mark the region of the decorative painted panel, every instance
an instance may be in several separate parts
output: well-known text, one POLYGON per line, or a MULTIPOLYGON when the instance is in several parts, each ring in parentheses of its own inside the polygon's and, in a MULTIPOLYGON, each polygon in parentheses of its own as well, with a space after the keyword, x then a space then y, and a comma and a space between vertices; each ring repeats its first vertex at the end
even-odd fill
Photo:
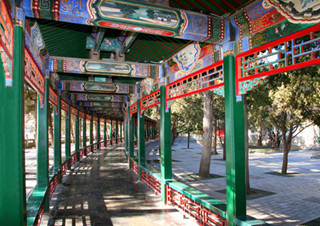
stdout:
POLYGON ((86 119, 91 121, 92 117, 91 115, 87 114, 86 115, 86 119))
POLYGON ((135 77, 139 78, 156 77, 158 76, 156 68, 160 65, 143 64, 128 62, 119 62, 99 61, 95 61, 87 60, 72 58, 66 58, 52 57, 49 61, 49 68, 51 72, 75 73, 78 74, 92 74, 114 76, 135 77))
POLYGON ((61 100, 61 109, 67 112, 67 114, 69 110, 68 106, 68 103, 63 100, 61 100))
POLYGON ((206 41, 211 43, 219 41, 224 34, 224 29, 222 20, 209 15, 151 4, 144 2, 117 0, 67 0, 57 0, 53 1, 41 0, 23 0, 22 4, 28 17, 32 17, 57 20, 66 22, 119 29, 123 30, 153 34, 197 41, 206 41))
POLYGON ((251 50, 236 56, 236 68, 238 68, 236 73, 237 89, 237 95, 243 94, 250 90, 264 79, 271 75, 281 73, 287 71, 318 64, 320 63, 320 24, 314 26, 264 45, 251 50))
MULTIPOLYGON (((108 51, 112 52, 119 51, 121 47, 121 45, 120 41, 116 38, 104 38, 101 44, 100 51, 108 51)), ((86 44, 86 48, 89 49, 94 48, 95 44, 95 40, 91 37, 87 37, 86 44)))
POLYGON ((93 117, 93 121, 98 122, 98 117, 94 116, 93 117))
POLYGON ((173 82, 187 75, 197 71, 208 66, 212 65, 214 62, 214 45, 209 44, 201 47, 202 44, 198 43, 194 43, 187 46, 167 61, 165 63, 165 70, 168 77, 168 83, 173 82))
POLYGON ((55 106, 56 110, 57 113, 58 103, 58 96, 54 90, 53 91, 52 87, 49 87, 49 100, 51 103, 52 104, 55 106))
POLYGON ((315 0, 263 0, 263 4, 265 8, 270 8, 274 7, 284 16, 292 23, 312 23, 312 24, 320 22, 320 12, 319 8, 320 4, 319 1, 315 0))
POLYGON ((92 92, 110 93, 129 94, 130 92, 130 86, 132 85, 122 84, 113 84, 89 82, 80 82, 76 81, 68 82, 63 81, 62 83, 61 81, 61 86, 62 90, 67 90, 72 91, 83 92, 81 91, 92 92))
POLYGON ((112 103, 98 102, 84 102, 80 105, 86 107, 112 107, 121 108, 125 105, 122 103, 114 103, 110 102, 112 103))
POLYGON ((44 41, 37 22, 30 20, 26 20, 26 24, 25 41, 26 45, 30 51, 32 55, 42 72, 43 74, 45 69, 44 66, 49 57, 48 52, 46 48, 45 43, 44 41))
POLYGON ((97 101, 114 102, 125 102, 126 100, 126 96, 116 95, 98 94, 76 94, 76 100, 81 101, 97 101))
POLYGON ((25 72, 24 77, 27 82, 40 94, 41 98, 41 103, 42 105, 44 100, 43 98, 45 86, 45 82, 44 77, 41 71, 36 62, 29 51, 26 46, 24 51, 25 57, 25 72))
POLYGON ((174 82, 167 85, 166 88, 166 92, 167 108, 169 108, 168 103, 172 103, 173 100, 179 98, 208 90, 212 90, 224 86, 223 67, 223 61, 214 64, 182 78, 174 82))
POLYGON ((79 117, 84 119, 85 117, 85 113, 81 112, 80 110, 79 113, 79 117))
POLYGON ((76 108, 72 107, 70 107, 70 114, 77 116, 78 110, 76 108))
POLYGON ((1 14, 0 19, 0 23, 1 27, 0 32, 0 55, 2 63, 4 68, 5 76, 5 84, 8 88, 12 86, 12 78, 13 80, 12 74, 13 64, 12 66, 13 60, 13 40, 14 30, 12 18, 7 4, 5 0, 1 0, 0 5, 1 10, 0 13, 1 14))

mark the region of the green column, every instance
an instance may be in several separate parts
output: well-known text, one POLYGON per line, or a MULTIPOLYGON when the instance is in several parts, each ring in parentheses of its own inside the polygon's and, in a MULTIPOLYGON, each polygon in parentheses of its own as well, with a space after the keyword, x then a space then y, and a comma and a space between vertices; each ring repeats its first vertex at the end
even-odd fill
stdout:
POLYGON ((93 143, 93 116, 91 116, 90 125, 90 137, 89 142, 90 140, 90 145, 94 144, 93 143))
POLYGON ((106 136, 107 138, 106 124, 106 119, 104 119, 104 141, 105 147, 107 144, 106 142, 107 140, 106 136))
POLYGON ((82 142, 83 142, 84 153, 86 156, 87 152, 86 154, 86 148, 84 147, 88 146, 86 144, 86 114, 84 114, 83 125, 83 135, 82 133, 83 138, 82 142))
MULTIPOLYGON (((67 160, 71 157, 70 156, 71 151, 70 153, 71 146, 70 139, 70 121, 71 119, 70 114, 71 110, 70 109, 70 105, 68 105, 68 112, 66 112, 65 123, 65 160, 67 160)), ((69 167, 70 169, 70 165, 69 163, 69 167)), ((70 164, 70 161, 69 162, 70 164)))
POLYGON ((49 161, 48 154, 49 150, 48 135, 48 112, 49 104, 48 100, 49 96, 49 78, 45 78, 45 92, 44 97, 41 97, 38 93, 38 101, 37 105, 38 115, 37 120, 38 118, 37 127, 37 184, 38 188, 44 188, 48 186, 49 178, 49 161), (41 102, 41 98, 44 98, 42 101, 41 102))
MULTIPOLYGON (((59 170, 61 166, 61 95, 58 95, 58 105, 55 109, 54 118, 54 168, 55 172, 59 170)), ((61 183, 61 171, 59 171, 59 180, 61 183)))
POLYGON ((25 170, 24 147, 24 34, 23 27, 15 26, 14 29, 14 43, 13 62, 12 87, 6 87, 5 82, 4 68, 1 60, 0 63, 0 101, 1 105, 0 116, 0 185, 0 217, 2 225, 15 225, 19 226, 26 225, 26 205, 25 182, 25 170))
POLYGON ((131 168, 130 162, 130 158, 132 158, 134 154, 134 142, 133 137, 134 139, 133 135, 134 131, 133 130, 133 119, 129 117, 131 116, 129 114, 128 129, 128 147, 129 163, 129 167, 131 168))
POLYGON ((228 225, 234 225, 234 218, 241 216, 246 215, 246 199, 245 176, 245 161, 244 138, 244 113, 242 100, 237 102, 236 94, 235 71, 235 57, 230 55, 224 57, 224 67, 225 89, 225 112, 226 154, 226 188, 227 210, 227 217, 228 225))
POLYGON ((117 145, 118 142, 118 121, 116 121, 115 128, 115 139, 117 145))
MULTIPOLYGON (((97 143, 101 142, 100 141, 100 118, 98 117, 96 132, 97 134, 97 143)), ((98 143, 98 148, 100 148, 99 144, 98 143)))
POLYGON ((160 89, 160 102, 161 100, 160 107, 160 132, 161 154, 161 198, 163 202, 166 202, 166 195, 165 180, 170 179, 172 179, 172 163, 171 158, 172 160, 171 145, 171 109, 166 109, 166 99, 165 86, 161 86, 160 89))
POLYGON ((110 122, 110 132, 109 130, 110 134, 110 145, 112 145, 112 119, 110 122))
POLYGON ((120 144, 122 141, 122 123, 121 121, 119 125, 120 129, 120 144))
POLYGON ((80 148, 80 135, 79 120, 79 112, 77 109, 77 114, 75 122, 75 151, 78 152, 79 152, 80 148))
POLYGON ((124 118, 124 130, 125 146, 125 152, 127 156, 128 154, 128 119, 127 121, 128 117, 128 109, 126 106, 126 110, 124 118))
POLYGON ((138 99, 137 102, 137 113, 138 131, 138 154, 139 172, 139 180, 141 180, 141 166, 145 166, 145 134, 144 119, 144 115, 141 115, 140 112, 140 99, 138 99))

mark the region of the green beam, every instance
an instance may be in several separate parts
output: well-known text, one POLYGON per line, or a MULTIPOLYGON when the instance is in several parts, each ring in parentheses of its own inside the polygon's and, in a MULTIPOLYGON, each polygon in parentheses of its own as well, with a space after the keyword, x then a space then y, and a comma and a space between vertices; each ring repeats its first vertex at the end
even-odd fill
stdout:
POLYGON ((139 178, 140 182, 142 178, 141 171, 141 166, 145 167, 144 166, 146 165, 145 160, 145 132, 144 115, 141 115, 140 112, 140 99, 137 100, 137 105, 138 109, 137 110, 138 134, 138 154, 139 172, 139 178))
MULTIPOLYGON (((71 149, 70 134, 70 122, 71 118, 70 111, 71 113, 70 105, 68 105, 68 112, 66 112, 65 123, 65 160, 68 160, 70 157, 71 153, 71 149)), ((69 163, 69 167, 70 169, 70 165, 69 163)), ((70 161, 69 162, 70 164, 70 161)))
POLYGON ((236 92, 235 56, 229 55, 224 57, 225 98, 225 110, 226 154, 226 188, 227 210, 227 217, 228 225, 234 225, 234 218, 246 215, 246 198, 245 175, 245 161, 244 138, 244 110, 242 101, 237 101, 236 92))
POLYGON ((172 179, 172 164, 171 141, 171 109, 166 109, 166 99, 165 86, 161 86, 160 89, 160 133, 161 155, 161 200, 166 203, 166 189, 165 180, 170 179, 172 179))
POLYGON ((0 116, 0 185, 0 217, 2 225, 14 225, 21 226, 26 225, 26 205, 25 182, 25 170, 24 147, 24 33, 23 28, 19 26, 14 26, 14 42, 12 82, 12 86, 6 88, 4 68, 1 60, 0 63, 0 101, 1 105, 0 116))
POLYGON ((86 147, 87 146, 86 143, 86 113, 83 120, 83 132, 82 137, 83 135, 83 139, 82 143, 83 141, 84 154, 87 155, 86 150, 85 146, 86 147))
MULTIPOLYGON (((58 95, 58 105, 55 109, 54 118, 54 169, 56 173, 60 168, 61 166, 61 95, 58 95)), ((59 171, 59 182, 61 182, 61 171, 59 171)))
POLYGON ((41 99, 42 97, 38 95, 37 113, 38 111, 37 134, 37 184, 38 188, 47 188, 49 181, 49 157, 48 123, 48 110, 49 104, 48 100, 49 96, 49 78, 45 78, 45 93, 43 103, 41 105, 41 99))

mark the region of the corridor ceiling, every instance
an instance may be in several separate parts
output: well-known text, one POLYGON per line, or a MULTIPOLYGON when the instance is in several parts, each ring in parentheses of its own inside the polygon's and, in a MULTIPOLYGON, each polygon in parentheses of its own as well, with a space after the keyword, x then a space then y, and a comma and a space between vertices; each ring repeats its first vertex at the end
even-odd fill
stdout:
MULTIPOLYGON (((128 48, 123 51, 124 56, 121 60, 126 62, 150 64, 158 65, 179 51, 193 41, 189 40, 144 33, 140 33, 126 32, 120 29, 104 28, 74 23, 70 23, 53 20, 42 19, 44 16, 36 18, 30 18, 28 21, 30 26, 37 22, 39 26, 46 48, 50 58, 55 57, 59 60, 68 58, 92 60, 92 54, 88 45, 88 40, 91 39, 94 47, 94 42, 98 39, 118 40, 129 35, 134 36, 128 48)), ((128 100, 127 96, 134 92, 136 83, 143 79, 142 77, 118 76, 114 76, 102 73, 97 74, 83 73, 75 73, 71 71, 60 71, 57 69, 55 75, 50 77, 56 79, 56 84, 50 80, 53 88, 62 90, 62 98, 83 111, 91 113, 96 112, 115 119, 123 119, 124 116, 122 110, 123 104, 128 100), (87 91, 81 91, 80 86, 84 86, 83 82, 93 86, 98 82, 108 85, 128 85, 127 92, 114 93, 112 88, 106 91, 102 89, 88 91, 92 98, 82 98, 87 91), (117 94, 118 99, 114 101, 112 95, 117 94), (106 98, 100 98, 104 95, 106 98), (117 104, 112 105, 115 101, 117 104)), ((251 2, 247 0, 170 0, 165 7, 168 7, 191 11, 212 16, 213 17, 223 19, 237 10, 251 2)), ((115 61, 116 53, 112 51, 103 51, 99 46, 98 54, 94 60, 115 61)), ((144 1, 136 1, 143 4, 144 1)), ((114 89, 122 89, 118 87, 114 89)))

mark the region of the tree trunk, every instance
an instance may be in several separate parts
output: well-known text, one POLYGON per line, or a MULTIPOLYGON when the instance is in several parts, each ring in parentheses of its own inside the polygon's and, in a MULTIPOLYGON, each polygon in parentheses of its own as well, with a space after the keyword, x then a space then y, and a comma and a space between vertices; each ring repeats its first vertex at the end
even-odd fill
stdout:
POLYGON ((189 143, 190 145, 190 133, 189 129, 187 135, 188 133, 187 146, 188 150, 190 147, 189 143))
POLYGON ((290 124, 288 136, 286 136, 286 132, 285 126, 282 130, 283 142, 284 149, 283 154, 283 159, 282 166, 281 175, 283 175, 287 174, 288 162, 288 155, 291 148, 292 134, 293 126, 291 125, 290 124))
POLYGON ((226 160, 226 156, 225 143, 225 139, 224 141, 221 137, 220 130, 221 132, 220 128, 221 129, 219 125, 219 122, 217 126, 219 129, 218 128, 219 134, 219 140, 222 146, 223 150, 223 160, 226 160))
POLYGON ((261 147, 262 145, 262 128, 260 125, 258 128, 258 133, 257 146, 261 147))
POLYGON ((211 148, 212 142, 212 119, 213 113, 212 115, 213 109, 213 92, 211 91, 208 91, 204 92, 204 109, 203 128, 204 132, 203 137, 203 145, 201 159, 199 171, 199 176, 203 178, 207 178, 210 177, 210 172, 211 154, 212 146, 211 148))
POLYGON ((244 114, 244 129, 245 147, 245 161, 246 167, 245 171, 246 175, 246 190, 247 194, 250 194, 251 192, 250 185, 249 168, 249 150, 248 127, 248 113, 247 106, 246 95, 243 95, 244 114))
POLYGON ((213 119, 213 123, 212 136, 212 151, 211 153, 215 155, 217 155, 218 154, 217 149, 217 132, 216 134, 217 130, 217 120, 215 119, 213 119))

